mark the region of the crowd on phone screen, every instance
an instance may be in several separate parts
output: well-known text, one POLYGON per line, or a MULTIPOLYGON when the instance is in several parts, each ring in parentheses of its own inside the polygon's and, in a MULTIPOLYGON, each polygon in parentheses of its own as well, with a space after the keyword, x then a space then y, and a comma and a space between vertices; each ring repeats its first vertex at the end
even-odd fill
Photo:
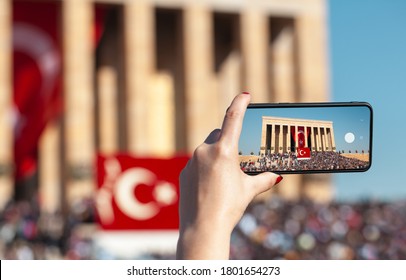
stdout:
MULTIPOLYGON (((326 205, 316 204, 307 201, 287 202, 274 195, 270 200, 263 202, 255 202, 250 205, 232 234, 230 258, 235 259, 406 259, 406 200, 391 203, 377 202, 339 203, 334 202, 326 205)), ((68 213, 40 214, 38 208, 27 202, 9 203, 5 210, 0 213, 0 259, 110 259, 116 256, 102 251, 97 251, 91 235, 83 233, 83 225, 95 228, 94 203, 90 200, 85 200, 72 207, 68 213)), ((175 255, 152 254, 134 255, 134 258, 161 259, 172 259, 175 255)))
POLYGON ((368 167, 370 163, 354 158, 346 157, 337 152, 327 151, 322 152, 311 152, 311 155, 310 159, 298 159, 296 153, 291 152, 287 153, 276 153, 259 156, 256 161, 249 160, 240 162, 240 168, 244 171, 250 172, 265 171, 271 171, 275 172, 280 171, 314 170, 326 170, 349 169, 364 169, 368 167))

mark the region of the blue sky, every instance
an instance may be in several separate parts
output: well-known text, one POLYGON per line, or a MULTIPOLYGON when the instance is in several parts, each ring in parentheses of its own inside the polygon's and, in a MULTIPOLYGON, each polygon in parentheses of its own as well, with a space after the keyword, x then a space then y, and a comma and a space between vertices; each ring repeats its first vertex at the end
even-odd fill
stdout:
POLYGON ((256 155, 259 152, 261 144, 262 124, 262 116, 267 116, 291 118, 314 120, 333 121, 334 135, 337 150, 344 150, 345 152, 359 150, 369 151, 369 143, 370 111, 368 107, 364 106, 352 106, 350 107, 331 107, 325 108, 321 107, 313 108, 253 108, 246 111, 243 127, 239 143, 239 150, 246 155, 253 151, 256 155), (351 143, 345 142, 345 135, 350 132, 355 136, 355 140, 351 143))
POLYGON ((347 101, 358 100, 370 102, 374 109, 374 133, 372 166, 369 172, 334 175, 337 200, 358 200, 364 198, 369 198, 381 200, 406 198, 406 184, 403 176, 406 166, 406 123, 406 13, 406 0, 365 0, 361 1, 339 0, 330 0, 329 5, 329 43, 331 74, 331 85, 332 101, 347 101))

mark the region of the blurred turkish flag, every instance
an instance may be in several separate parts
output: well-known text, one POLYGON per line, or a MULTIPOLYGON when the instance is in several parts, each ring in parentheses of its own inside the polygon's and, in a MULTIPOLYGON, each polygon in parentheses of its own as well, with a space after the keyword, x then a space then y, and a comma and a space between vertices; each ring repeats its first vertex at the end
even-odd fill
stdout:
POLYGON ((181 171, 186 164, 189 158, 184 156, 167 159, 149 158, 139 158, 129 155, 118 155, 106 157, 99 155, 97 161, 97 172, 98 190, 96 194, 96 208, 98 216, 98 220, 102 228, 110 230, 127 230, 136 229, 147 230, 156 229, 160 230, 165 229, 177 229, 179 221, 178 214, 179 186, 178 178, 181 171))
POLYGON ((60 3, 50 2, 13 1, 13 76, 14 98, 14 140, 14 154, 17 180, 23 177, 31 175, 36 170, 36 157, 38 140, 48 121, 58 115, 61 110, 60 90, 61 82, 61 45, 59 35, 60 3))
MULTIPOLYGON (((36 170, 38 141, 48 121, 57 118, 62 112, 62 97, 61 93, 62 71, 61 3, 56 1, 18 1, 13 1, 13 67, 14 109, 14 148, 15 174, 16 180, 31 176, 36 170)), ((104 20, 109 8, 105 6, 97 6, 95 12, 95 16, 93 40, 96 48, 104 29, 104 20)))

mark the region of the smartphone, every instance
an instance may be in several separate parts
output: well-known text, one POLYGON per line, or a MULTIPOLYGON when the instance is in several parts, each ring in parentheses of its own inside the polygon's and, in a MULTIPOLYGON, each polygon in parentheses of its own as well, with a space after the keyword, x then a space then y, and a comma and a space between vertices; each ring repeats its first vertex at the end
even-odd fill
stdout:
POLYGON ((250 104, 245 114, 239 144, 239 159, 240 167, 246 174, 256 174, 269 171, 281 174, 357 172, 365 172, 371 167, 372 152, 373 110, 368 102, 333 102, 331 103, 283 103, 261 104, 250 104))

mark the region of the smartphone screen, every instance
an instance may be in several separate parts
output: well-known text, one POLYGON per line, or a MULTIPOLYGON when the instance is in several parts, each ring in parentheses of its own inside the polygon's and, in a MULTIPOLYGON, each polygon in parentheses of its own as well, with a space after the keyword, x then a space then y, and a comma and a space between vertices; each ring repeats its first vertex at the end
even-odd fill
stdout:
POLYGON ((240 168, 249 175, 269 171, 282 174, 291 173, 311 173, 360 172, 368 170, 371 166, 372 150, 372 108, 367 102, 351 102, 347 103, 314 103, 270 104, 250 104, 246 111, 239 143, 239 156, 240 168))

